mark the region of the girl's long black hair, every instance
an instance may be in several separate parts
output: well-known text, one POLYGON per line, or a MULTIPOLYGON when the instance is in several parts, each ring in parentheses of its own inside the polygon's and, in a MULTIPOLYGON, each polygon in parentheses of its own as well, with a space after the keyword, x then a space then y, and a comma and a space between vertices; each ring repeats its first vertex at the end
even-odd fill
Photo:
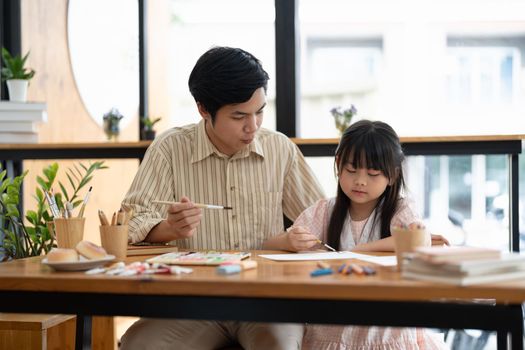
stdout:
MULTIPOLYGON (((378 121, 361 120, 349 126, 344 133, 336 150, 335 167, 338 175, 340 174, 344 166, 350 162, 355 169, 364 167, 381 171, 389 180, 389 184, 379 199, 375 217, 372 227, 379 223, 381 238, 390 237, 390 223, 396 211, 401 191, 405 185, 402 166, 404 159, 404 154, 397 134, 388 124, 378 121)), ((330 217, 327 235, 328 244, 334 247, 340 247, 340 239, 344 223, 349 212, 351 202, 338 183, 337 194, 333 211, 330 217)))

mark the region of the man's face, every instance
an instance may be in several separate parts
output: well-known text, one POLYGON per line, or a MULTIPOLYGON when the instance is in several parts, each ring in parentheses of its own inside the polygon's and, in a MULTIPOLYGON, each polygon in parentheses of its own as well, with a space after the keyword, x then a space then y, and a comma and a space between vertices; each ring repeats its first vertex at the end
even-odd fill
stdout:
POLYGON ((217 111, 214 124, 208 112, 199 104, 199 111, 201 115, 206 121, 206 131, 210 140, 221 153, 231 156, 250 144, 254 139, 256 133, 263 121, 263 112, 266 105, 266 97, 264 89, 261 87, 255 91, 249 100, 243 103, 227 105, 223 106, 217 111))

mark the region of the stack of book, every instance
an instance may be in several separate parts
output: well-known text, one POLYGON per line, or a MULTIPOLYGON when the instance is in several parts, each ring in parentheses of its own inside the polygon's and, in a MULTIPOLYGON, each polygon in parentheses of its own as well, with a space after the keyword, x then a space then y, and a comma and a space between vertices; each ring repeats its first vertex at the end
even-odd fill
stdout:
POLYGON ((38 143, 38 127, 40 123, 47 121, 46 107, 45 103, 29 103, 0 101, 0 143, 38 143))
POLYGON ((446 283, 461 286, 502 281, 521 278, 525 278, 525 255, 514 253, 502 253, 497 249, 470 247, 423 247, 415 249, 417 251, 404 259, 401 273, 403 278, 446 283))

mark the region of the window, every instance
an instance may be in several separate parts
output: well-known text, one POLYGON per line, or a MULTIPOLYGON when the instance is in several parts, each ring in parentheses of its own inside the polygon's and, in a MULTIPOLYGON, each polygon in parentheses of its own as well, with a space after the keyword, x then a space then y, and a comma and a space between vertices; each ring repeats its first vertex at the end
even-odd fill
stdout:
POLYGON ((150 10, 148 36, 150 43, 149 61, 150 89, 150 114, 163 114, 169 116, 163 125, 167 127, 178 126, 198 122, 200 118, 196 109, 195 102, 188 89, 188 79, 191 71, 197 60, 205 51, 214 46, 224 46, 239 47, 252 53, 259 59, 270 76, 267 94, 268 101, 263 126, 275 130, 275 52, 274 7, 273 2, 261 0, 247 2, 239 0, 216 1, 212 0, 171 0, 166 8, 154 1, 149 2, 150 10))

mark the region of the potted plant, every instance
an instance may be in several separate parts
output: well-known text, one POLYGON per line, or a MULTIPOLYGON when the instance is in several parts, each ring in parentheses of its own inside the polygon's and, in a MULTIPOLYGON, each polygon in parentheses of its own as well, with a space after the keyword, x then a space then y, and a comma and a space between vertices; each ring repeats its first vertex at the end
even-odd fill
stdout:
POLYGON ((156 132, 153 128, 153 126, 161 120, 161 117, 153 118, 153 119, 148 116, 146 116, 141 118, 142 126, 143 126, 141 132, 141 139, 144 140, 152 140, 155 138, 156 132))
MULTIPOLYGON (((3 237, 3 241, 0 245, 0 261, 5 260, 22 258, 47 254, 56 244, 55 238, 49 229, 48 224, 53 220, 48 203, 46 202, 44 193, 52 190, 59 167, 56 162, 43 169, 43 176, 37 176, 36 180, 40 186, 36 190, 34 197, 37 202, 37 210, 27 210, 25 217, 19 210, 19 206, 22 183, 28 171, 14 178, 6 177, 6 170, 0 171, 0 237, 3 237)), ((87 165, 81 163, 68 169, 66 173, 71 190, 67 190, 65 184, 58 182, 60 191, 55 193, 54 197, 59 210, 63 210, 65 201, 72 203, 74 208, 79 206, 83 201, 80 197, 81 190, 85 188, 92 178, 96 170, 107 168, 102 160, 87 165)))
POLYGON ((25 65, 27 59, 29 55, 29 51, 25 56, 17 55, 13 57, 3 46, 1 54, 4 66, 1 70, 1 77, 2 81, 6 81, 9 93, 10 101, 26 102, 27 98, 27 90, 30 79, 34 76, 35 72, 33 69, 26 68, 25 65))
POLYGON ((122 118, 123 120, 123 115, 119 112, 117 108, 113 108, 103 116, 103 128, 108 140, 113 140, 117 141, 120 132, 119 123, 122 118))
POLYGON ((336 107, 330 110, 335 122, 336 127, 341 136, 351 123, 353 116, 357 114, 357 110, 353 104, 352 104, 350 108, 342 110, 341 107, 336 107))

